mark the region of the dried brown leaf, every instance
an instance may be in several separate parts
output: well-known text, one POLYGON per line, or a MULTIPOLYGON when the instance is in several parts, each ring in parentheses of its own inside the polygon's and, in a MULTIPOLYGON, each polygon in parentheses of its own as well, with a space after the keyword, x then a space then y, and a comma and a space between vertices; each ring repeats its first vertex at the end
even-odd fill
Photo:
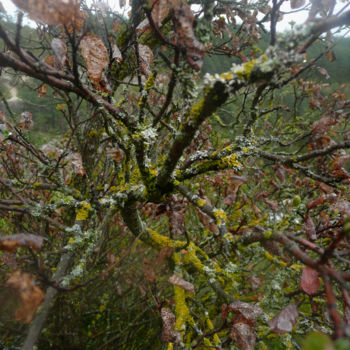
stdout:
POLYGON ((181 277, 175 274, 173 274, 168 280, 168 282, 174 285, 178 286, 191 293, 194 293, 194 285, 191 283, 182 279, 181 277))
POLYGON ((308 214, 306 217, 306 219, 304 225, 305 232, 308 239, 311 240, 316 240, 317 238, 315 225, 312 219, 308 214))
POLYGON ((175 27, 176 39, 176 43, 181 49, 185 51, 185 58, 189 65, 196 71, 200 71, 203 64, 204 55, 205 53, 204 46, 195 36, 193 27, 194 17, 190 7, 187 3, 182 2, 181 5, 176 8, 173 13, 174 14, 173 18, 175 27))
POLYGON ((305 0, 290 0, 290 3, 291 9, 296 9, 301 7, 305 4, 305 0))
POLYGON ((51 42, 51 47, 54 52, 56 65, 55 65, 57 69, 61 70, 64 66, 66 62, 67 58, 67 48, 66 44, 62 40, 58 38, 54 38, 51 42))
POLYGON ((263 310, 259 306, 244 302, 240 301, 236 301, 228 305, 229 310, 234 312, 239 313, 247 319, 247 320, 254 321, 263 313, 263 310))
POLYGON ((153 64, 153 60, 154 58, 152 50, 147 46, 145 45, 139 44, 138 47, 139 54, 139 58, 140 72, 147 77, 149 76, 151 72, 151 68, 153 64))
POLYGON ((32 234, 24 233, 19 233, 21 234, 17 234, 5 236, 0 237, 0 250, 3 250, 11 252, 20 247, 32 248, 38 251, 40 250, 43 243, 43 237, 32 234))
POLYGON ((87 69, 90 81, 91 81, 95 89, 99 90, 103 90, 101 85, 102 75, 104 69, 108 64, 108 53, 106 48, 103 42, 99 36, 94 34, 89 33, 81 40, 80 45, 82 55, 87 64, 87 69))
POLYGON ((32 277, 32 276, 26 273, 22 273, 19 271, 15 271, 6 282, 6 286, 13 288, 18 293, 20 297, 21 303, 20 307, 16 311, 15 316, 16 320, 22 322, 26 323, 30 323, 34 316, 39 305, 43 302, 44 298, 44 294, 40 288, 36 286, 32 277))
POLYGON ((77 175, 83 176, 86 175, 86 172, 83 166, 82 158, 80 153, 74 153, 72 154, 71 154, 69 158, 70 158, 73 171, 74 174, 77 175))
POLYGON ((41 98, 46 96, 47 94, 47 88, 46 84, 43 84, 39 86, 37 90, 37 93, 40 98, 41 96, 41 98))
POLYGON ((79 17, 80 11, 80 0, 13 0, 16 6, 28 13, 31 19, 45 23, 50 25, 54 25, 63 24, 67 25, 73 22, 77 18, 79 17))
POLYGON ((286 333, 291 332, 293 328, 296 324, 298 320, 298 315, 299 317, 297 306, 293 304, 287 306, 283 309, 270 320, 267 322, 273 333, 282 334, 286 333))
POLYGON ((313 269, 309 267, 305 267, 302 271, 301 282, 300 280, 300 285, 303 291, 309 295, 311 295, 315 294, 320 286, 320 282, 318 272, 313 269))
POLYGON ((256 335, 252 326, 248 323, 243 320, 239 321, 241 322, 235 322, 232 326, 230 335, 232 339, 240 348, 240 349, 247 350, 254 350, 256 341, 256 335))
POLYGON ((166 343, 171 342, 177 344, 181 342, 181 334, 178 332, 174 330, 175 326, 176 320, 175 316, 169 308, 162 307, 161 311, 161 315, 163 327, 162 328, 161 342, 166 343))
POLYGON ((120 62, 123 60, 122 55, 118 47, 116 46, 118 45, 114 45, 113 48, 113 50, 112 57, 115 61, 120 62))
POLYGON ((23 130, 29 131, 30 130, 31 130, 34 125, 32 113, 29 112, 29 111, 25 111, 21 113, 21 118, 17 126, 23 130))

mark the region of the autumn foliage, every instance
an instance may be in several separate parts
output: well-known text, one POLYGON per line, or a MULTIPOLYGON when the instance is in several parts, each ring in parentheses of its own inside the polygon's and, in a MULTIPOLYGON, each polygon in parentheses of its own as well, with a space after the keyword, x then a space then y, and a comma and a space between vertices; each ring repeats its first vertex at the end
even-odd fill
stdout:
POLYGON ((118 11, 103 3, 72 0, 12 0, 21 11, 13 24, 4 12, 0 12, 0 78, 6 86, 17 79, 33 88, 41 99, 61 113, 65 132, 45 143, 37 141, 36 116, 29 107, 19 113, 6 92, 0 92, 0 304, 7 304, 0 316, 0 349, 77 349, 348 349, 350 345, 350 239, 350 174, 349 85, 336 83, 320 62, 323 57, 336 64, 333 47, 350 25, 350 12, 345 2, 333 0, 229 1, 142 0, 119 1, 118 11), (289 11, 308 11, 307 21, 281 34, 276 31, 278 21, 289 11), (213 58, 230 69, 203 74, 209 59, 213 58), (316 58, 307 51, 316 44, 321 52, 316 58), (30 28, 23 25, 24 15, 33 20, 30 28))

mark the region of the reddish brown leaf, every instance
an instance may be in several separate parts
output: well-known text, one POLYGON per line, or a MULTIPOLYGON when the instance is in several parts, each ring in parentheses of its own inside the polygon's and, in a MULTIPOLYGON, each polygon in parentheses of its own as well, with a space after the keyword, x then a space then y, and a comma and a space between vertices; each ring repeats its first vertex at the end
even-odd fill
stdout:
POLYGON ((332 62, 336 60, 336 57, 333 50, 329 50, 326 54, 325 56, 329 62, 332 62))
POLYGON ((80 1, 76 0, 13 0, 16 6, 25 11, 28 12, 31 19, 38 21, 43 22, 50 25, 68 24, 75 20, 78 16, 80 12, 80 1))
POLYGON ((317 69, 321 75, 322 74, 327 80, 328 78, 329 80, 330 76, 326 69, 322 67, 317 67, 317 69))
POLYGON ((298 320, 298 310, 296 305, 291 304, 287 306, 283 309, 270 320, 267 322, 273 333, 282 334, 286 333, 291 332, 298 320))
POLYGON ((300 285, 303 291, 309 295, 311 295, 315 294, 320 286, 320 282, 318 272, 311 268, 307 267, 303 268, 300 284, 300 285))
POLYGON ((51 48, 53 49, 55 56, 56 67, 60 70, 63 68, 66 62, 67 58, 67 47, 65 43, 60 39, 56 38, 54 38, 51 43, 51 48))
POLYGON ((330 127, 331 126, 335 124, 335 119, 330 116, 324 115, 321 119, 314 122, 313 123, 311 129, 311 133, 314 134, 324 134, 330 127))
POLYGON ((10 277, 7 281, 6 285, 14 289, 18 293, 20 297, 21 303, 20 307, 16 311, 15 316, 16 320, 22 322, 26 323, 30 323, 34 316, 37 309, 44 299, 44 294, 40 288, 36 286, 33 279, 31 275, 24 273, 23 274, 19 271, 15 271, 10 277))
POLYGON ((307 204, 307 208, 310 209, 315 208, 315 207, 324 203, 325 199, 326 198, 324 194, 322 194, 322 195, 313 200, 310 200, 307 204))
POLYGON ((21 113, 21 118, 17 126, 23 130, 29 131, 30 130, 31 130, 34 124, 33 120, 32 119, 33 117, 31 113, 27 111, 25 111, 21 113))
POLYGON ((123 161, 124 157, 124 153, 119 147, 115 147, 107 150, 107 155, 116 162, 120 163, 121 162, 123 161))
POLYGON ((43 84, 39 86, 37 90, 37 93, 39 97, 45 97, 47 93, 47 88, 46 84, 43 84))
POLYGON ((316 240, 317 238, 315 225, 312 219, 308 214, 306 217, 306 219, 304 225, 305 232, 308 239, 312 240, 316 240))
POLYGON ((123 60, 122 55, 118 47, 116 46, 118 45, 114 45, 113 48, 113 50, 112 57, 115 61, 120 62, 123 60))
POLYGON ((296 9, 301 7, 305 4, 305 0, 290 0, 290 3, 291 9, 296 9))
POLYGON ((148 259, 144 258, 143 263, 143 274, 145 278, 148 282, 153 283, 156 279, 155 273, 153 268, 151 264, 148 259))
POLYGON ((174 285, 178 286, 191 293, 194 293, 194 285, 191 283, 182 279, 181 277, 175 274, 173 274, 167 281, 173 285, 174 285))
POLYGON ((181 5, 174 10, 174 21, 176 36, 176 40, 177 44, 181 49, 185 51, 185 58, 188 63, 191 67, 197 71, 200 71, 202 66, 205 52, 203 44, 200 42, 198 40, 195 36, 193 27, 194 17, 190 7, 187 3, 181 3, 181 5))
POLYGON ((148 47, 149 46, 139 44, 138 48, 139 50, 139 61, 141 74, 145 75, 147 78, 151 72, 151 68, 153 64, 153 60, 154 58, 152 50, 148 47))
POLYGON ((162 307, 161 311, 161 315, 163 327, 162 330, 161 340, 164 344, 165 343, 171 342, 177 344, 181 342, 181 334, 178 332, 174 330, 176 321, 175 315, 173 314, 169 308, 162 307))
POLYGON ((243 316, 248 320, 255 321, 263 312, 263 311, 259 306, 244 302, 238 301, 236 301, 228 305, 229 310, 234 312, 239 313, 243 316))
POLYGON ((73 170, 74 174, 82 176, 86 175, 86 171, 85 170, 83 167, 82 158, 80 154, 81 153, 74 153, 70 155, 71 163, 73 170))
POLYGON ((254 350, 256 341, 256 334, 255 334, 253 326, 243 317, 239 317, 235 319, 234 318, 233 323, 230 335, 233 341, 238 345, 240 349, 247 350, 254 350))
POLYGON ((101 85, 102 74, 104 69, 108 64, 108 53, 106 48, 103 42, 100 37, 94 34, 89 33, 81 40, 80 45, 82 55, 87 64, 87 67, 89 78, 93 85, 95 89, 100 90, 104 90, 101 85))
POLYGON ((273 211, 277 211, 278 209, 278 202, 275 200, 273 200, 265 199, 265 202, 273 211))
POLYGON ((24 233, 19 233, 21 234, 17 234, 6 236, 0 236, 0 250, 3 250, 11 252, 19 247, 33 248, 34 249, 38 251, 40 250, 43 243, 43 237, 32 234, 24 233))

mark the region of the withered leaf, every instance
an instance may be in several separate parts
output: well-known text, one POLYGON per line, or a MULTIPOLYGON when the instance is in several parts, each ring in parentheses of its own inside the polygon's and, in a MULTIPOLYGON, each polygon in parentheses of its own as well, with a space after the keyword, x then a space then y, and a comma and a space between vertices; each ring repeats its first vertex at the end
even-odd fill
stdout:
POLYGON ((256 335, 252 326, 243 319, 241 320, 236 322, 232 325, 231 332, 230 334, 232 339, 240 348, 240 349, 247 350, 254 350, 256 341, 256 335))
POLYGON ((300 285, 303 291, 309 295, 311 295, 315 294, 320 286, 320 282, 318 272, 313 269, 309 267, 305 267, 302 271, 301 282, 300 280, 300 285))
POLYGON ((40 250, 43 243, 43 237, 32 234, 26 233, 20 233, 18 234, 11 235, 5 236, 0 237, 0 250, 10 251, 10 252, 20 247, 32 248, 38 251, 40 250))
POLYGON ((151 265, 151 264, 148 259, 144 258, 143 263, 143 274, 145 278, 148 282, 153 283, 156 279, 155 273, 153 268, 151 265))
POLYGON ((104 69, 108 64, 108 53, 106 48, 103 42, 99 36, 94 34, 89 33, 80 41, 80 46, 83 58, 87 64, 87 67, 89 78, 93 85, 96 90, 102 90, 101 84, 102 74, 104 69))
POLYGON ((41 84, 37 89, 37 93, 39 97, 45 97, 47 93, 47 88, 46 84, 41 84))
POLYGON ((204 46, 195 36, 193 27, 194 17, 190 7, 187 3, 182 2, 173 12, 174 16, 173 17, 175 28, 177 45, 183 50, 185 51, 185 58, 189 65, 196 71, 200 71, 203 64, 204 55, 205 53, 204 46))
POLYGON ((147 46, 145 45, 139 44, 138 47, 139 54, 139 58, 140 72, 147 77, 150 75, 154 57, 152 50, 147 46))
POLYGON ((291 9, 296 9, 301 7, 305 4, 305 0, 290 0, 290 3, 291 9))
POLYGON ((118 47, 116 46, 118 45, 114 45, 113 48, 113 50, 112 57, 115 61, 120 62, 123 60, 122 55, 118 47))
POLYGON ((325 68, 321 67, 317 67, 317 69, 321 75, 322 74, 327 80, 328 78, 329 80, 330 76, 328 72, 325 68))
POLYGON ((287 306, 283 309, 270 320, 267 322, 273 333, 282 334, 286 333, 291 332, 298 320, 298 310, 296 305, 292 304, 287 306))
POLYGON ((83 176, 86 175, 86 172, 83 166, 82 158, 80 153, 74 153, 72 154, 71 154, 69 158, 70 158, 73 171, 74 174, 77 175, 83 176))
POLYGON ((245 318, 248 320, 255 321, 263 312, 262 308, 256 305, 252 305, 252 304, 240 301, 236 301, 228 305, 229 310, 240 314, 245 318))
POLYGON ((333 50, 329 50, 326 54, 325 56, 329 62, 332 62, 336 60, 336 57, 333 50))
POLYGON ((15 315, 16 320, 22 322, 27 323, 31 322, 39 305, 43 302, 44 298, 44 294, 40 288, 36 286, 33 279, 31 275, 26 273, 22 273, 19 271, 15 271, 10 277, 7 281, 6 285, 14 289, 19 294, 21 302, 20 307, 16 310, 15 315))
POLYGON ((174 314, 173 314, 169 308, 162 307, 161 312, 162 324, 163 324, 161 340, 164 344, 165 343, 171 342, 177 344, 181 342, 181 334, 178 332, 174 330, 175 326, 176 319, 174 314))
POLYGON ((194 293, 194 285, 191 283, 187 281, 186 281, 179 276, 175 274, 174 274, 169 278, 168 282, 174 285, 178 286, 191 293, 194 293))
POLYGON ((311 133, 314 134, 324 134, 330 127, 336 123, 335 119, 330 116, 326 115, 323 115, 321 119, 314 122, 313 123, 311 129, 311 133))
POLYGON ((25 111, 21 113, 21 118, 17 126, 23 130, 29 131, 30 130, 31 130, 34 125, 32 113, 29 112, 29 111, 25 111))
POLYGON ((79 16, 80 10, 80 0, 17 0, 13 0, 16 6, 28 13, 31 19, 45 23, 50 25, 67 24, 71 23, 75 18, 79 16))
POLYGON ((116 162, 120 163, 121 162, 123 161, 124 157, 124 153, 119 147, 115 147, 107 150, 107 155, 116 162))
POLYGON ((273 211, 277 211, 278 209, 278 204, 277 200, 270 200, 266 198, 265 201, 265 202, 273 211))
POLYGON ((51 43, 51 47, 53 50, 55 55, 55 59, 56 65, 58 69, 62 69, 64 66, 66 62, 67 58, 67 47, 65 43, 60 39, 58 38, 54 38, 51 43))
POLYGON ((317 238, 315 225, 312 219, 308 214, 306 217, 306 219, 304 225, 305 232, 308 239, 312 240, 316 240, 317 238))

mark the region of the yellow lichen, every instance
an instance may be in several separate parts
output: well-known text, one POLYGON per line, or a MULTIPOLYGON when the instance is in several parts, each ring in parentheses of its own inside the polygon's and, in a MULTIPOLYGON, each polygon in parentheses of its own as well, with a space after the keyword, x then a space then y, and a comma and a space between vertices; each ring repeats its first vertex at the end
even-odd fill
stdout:
POLYGON ((88 133, 88 137, 91 139, 96 138, 98 136, 98 132, 96 130, 92 130, 88 133))
POLYGON ((76 216, 76 221, 83 221, 87 219, 91 206, 91 204, 85 201, 83 202, 81 202, 81 208, 77 211, 76 216))
POLYGON ((158 172, 156 169, 150 169, 149 171, 150 175, 155 176, 159 173, 158 172))
POLYGON ((226 80, 230 80, 234 77, 233 76, 232 72, 227 72, 220 74, 220 77, 226 80))
POLYGON ((145 83, 144 89, 147 90, 148 90, 153 87, 155 79, 153 72, 152 72, 149 76, 146 82, 145 83))
POLYGON ((175 326, 175 330, 177 330, 183 336, 185 332, 186 328, 186 323, 193 324, 194 324, 194 321, 190 314, 189 310, 186 303, 185 296, 185 290, 182 288, 178 286, 174 286, 174 291, 175 311, 176 321, 175 326))
POLYGON ((223 224, 227 221, 227 217, 224 211, 220 209, 217 209, 213 211, 216 221, 217 225, 219 225, 219 226, 223 224))
POLYGON ((196 120, 199 115, 203 112, 205 104, 206 99, 204 97, 200 99, 200 101, 195 104, 191 109, 189 117, 187 121, 188 122, 191 120, 196 120))
POLYGON ((206 203, 206 201, 202 199, 200 199, 197 201, 197 205, 200 207, 203 207, 206 203))
POLYGON ((204 267, 204 266, 198 257, 197 258, 196 252, 194 248, 190 247, 187 251, 188 252, 184 255, 183 260, 186 263, 192 264, 197 270, 202 272, 204 267))
POLYGON ((165 247, 179 248, 183 246, 185 242, 170 239, 169 237, 162 235, 152 229, 148 228, 147 231, 148 231, 152 246, 158 249, 165 247))
POLYGON ((243 165, 237 160, 237 154, 234 153, 234 154, 227 156, 221 159, 219 165, 222 167, 220 168, 235 167, 239 167, 243 165))

